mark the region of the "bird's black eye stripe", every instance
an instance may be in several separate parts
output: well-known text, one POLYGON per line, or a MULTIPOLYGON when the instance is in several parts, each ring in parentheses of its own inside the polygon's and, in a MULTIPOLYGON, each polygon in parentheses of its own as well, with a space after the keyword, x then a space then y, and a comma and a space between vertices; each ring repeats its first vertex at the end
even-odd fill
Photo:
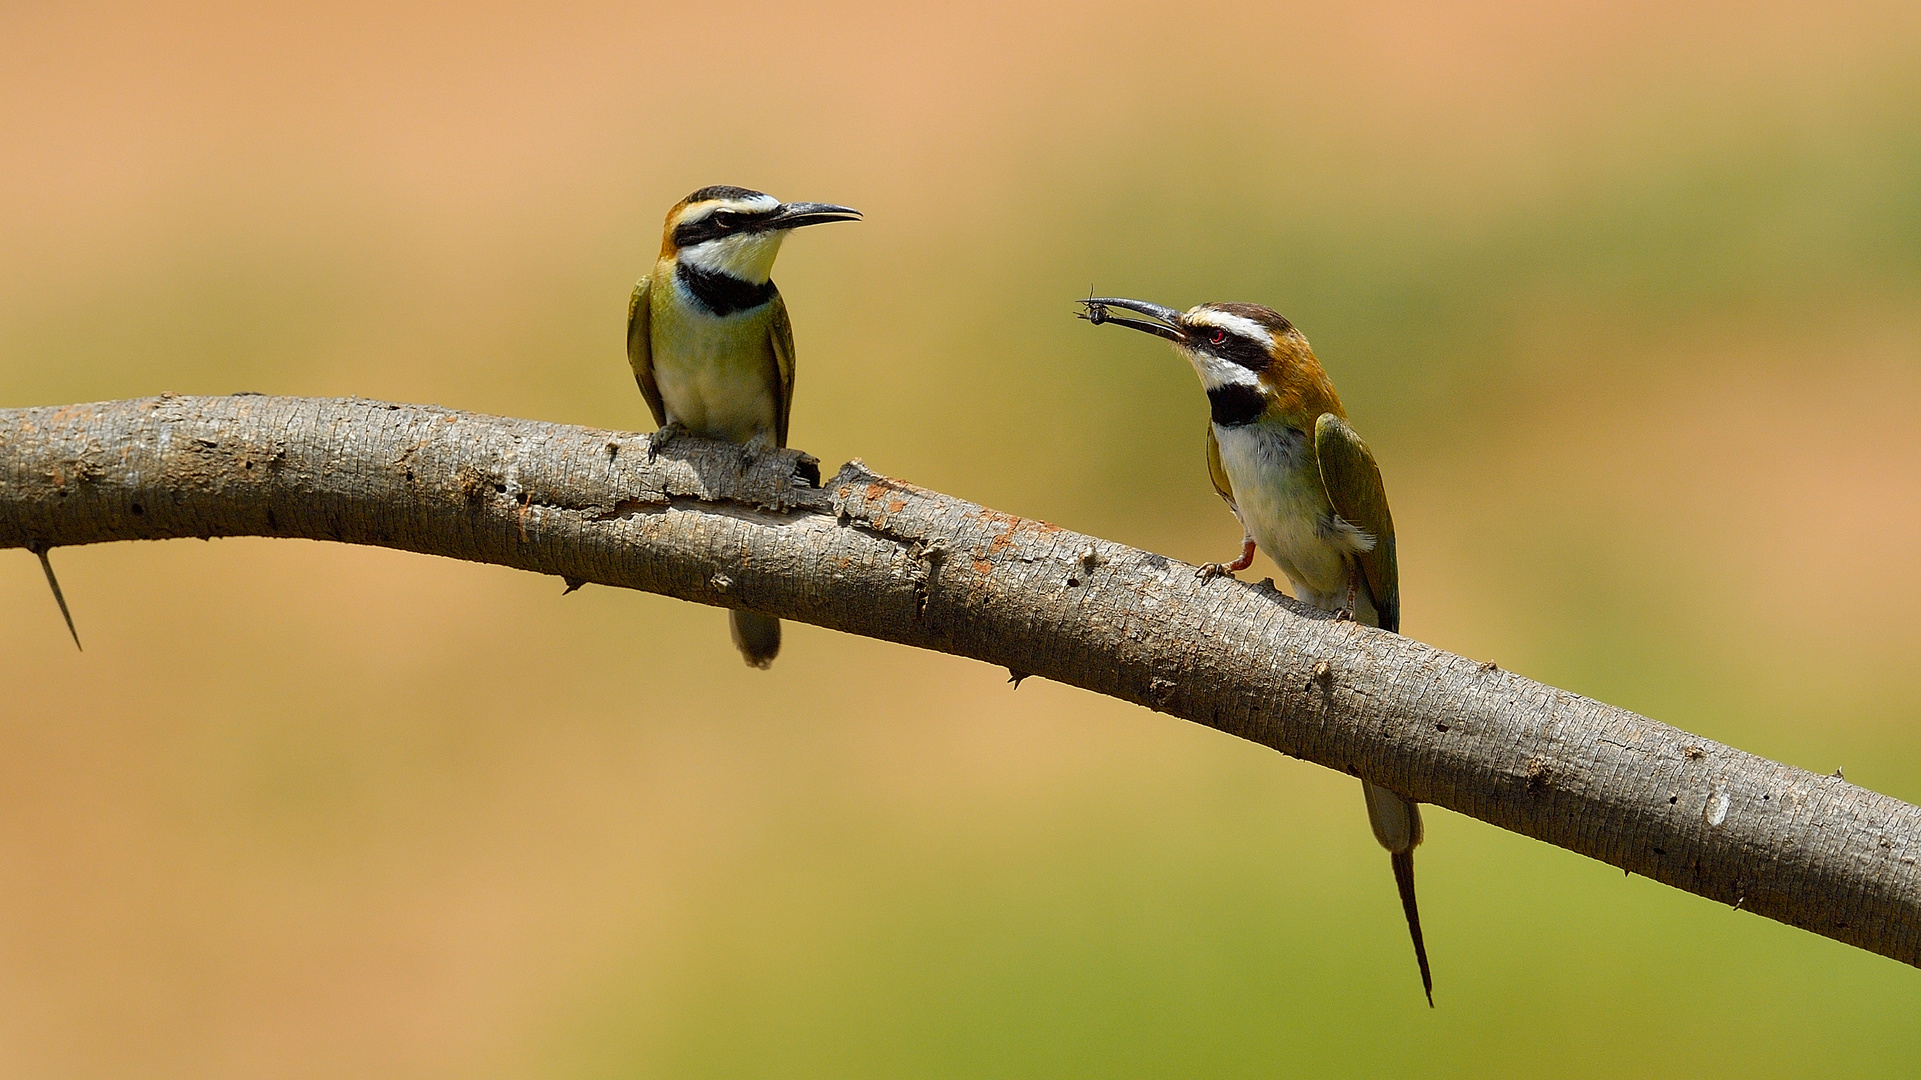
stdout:
POLYGON ((732 234, 753 231, 755 225, 777 213, 777 208, 764 211, 718 210, 697 220, 683 223, 675 228, 673 236, 676 247, 684 248, 732 234))
POLYGON ((1215 355, 1253 371, 1263 371, 1271 361, 1267 346, 1258 341, 1250 339, 1232 331, 1203 325, 1195 328, 1201 347, 1215 355))

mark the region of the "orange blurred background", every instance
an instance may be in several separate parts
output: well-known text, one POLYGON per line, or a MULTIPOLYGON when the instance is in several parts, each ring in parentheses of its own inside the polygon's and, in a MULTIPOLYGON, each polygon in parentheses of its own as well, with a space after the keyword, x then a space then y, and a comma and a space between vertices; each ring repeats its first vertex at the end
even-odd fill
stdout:
MULTIPOLYGON (((1238 536, 1199 460, 1206 399, 1165 348, 1069 318, 1087 288, 1183 306, 1207 299, 1267 302, 1304 328, 1384 466, 1400 535, 1408 634, 1760 753, 1921 802, 1921 62, 1921 7, 1890 4, 1200 4, 759 6, 7 5, 0 25, 0 407, 189 392, 354 395, 637 430, 650 425, 622 355, 626 293, 651 262, 666 207, 710 182, 861 207, 865 223, 796 234, 778 267, 801 355, 792 442, 961 496, 1197 562, 1230 554, 1238 536)), ((771 673, 741 666, 715 609, 442 560, 307 542, 231 540, 63 549, 54 556, 88 651, 74 653, 30 554, 0 560, 0 1075, 25 1077, 1318 1076, 1910 1075, 1921 1050, 1921 973, 1435 809, 1420 869, 1438 1009, 1424 1008, 1390 879, 1351 779, 1140 709, 973 663, 796 626, 771 673)))

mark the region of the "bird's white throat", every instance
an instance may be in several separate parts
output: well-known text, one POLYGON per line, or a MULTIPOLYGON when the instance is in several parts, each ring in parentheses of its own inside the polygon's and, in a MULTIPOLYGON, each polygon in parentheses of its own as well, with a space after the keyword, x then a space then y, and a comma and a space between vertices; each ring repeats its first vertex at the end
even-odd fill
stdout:
POLYGON ((768 281, 782 242, 788 234, 788 229, 729 235, 681 249, 678 254, 679 261, 699 271, 718 273, 758 286, 768 281))
POLYGON ((1223 386, 1236 385, 1258 387, 1261 383, 1259 374, 1237 363, 1214 355, 1202 349, 1176 344, 1176 351, 1191 363, 1206 390, 1212 390, 1223 386))

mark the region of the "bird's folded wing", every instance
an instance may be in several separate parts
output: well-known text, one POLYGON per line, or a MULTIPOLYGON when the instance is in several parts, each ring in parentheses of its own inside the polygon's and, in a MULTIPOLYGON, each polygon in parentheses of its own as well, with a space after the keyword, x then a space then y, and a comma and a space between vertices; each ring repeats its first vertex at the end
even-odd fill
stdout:
POLYGON ((768 374, 769 388, 775 402, 777 446, 786 447, 793 388, 795 376, 795 353, 790 319, 782 297, 776 290, 771 300, 770 334, 774 363, 768 374))
POLYGON ((1370 550, 1354 553, 1377 611, 1381 628, 1399 632, 1398 572, 1393 525, 1379 468, 1365 444, 1345 421, 1332 413, 1323 413, 1315 424, 1315 448, 1321 476, 1331 507, 1343 519, 1375 538, 1370 550))
POLYGON ((664 404, 654 376, 650 333, 651 315, 650 292, 652 279, 643 276, 634 289, 630 301, 627 341, 628 356, 638 385, 657 425, 664 426, 667 421, 664 404))
POLYGON ((1223 466, 1219 445, 1212 424, 1207 428, 1206 445, 1207 465, 1211 481, 1215 490, 1228 504, 1238 518, 1238 508, 1232 489, 1231 482, 1223 466))

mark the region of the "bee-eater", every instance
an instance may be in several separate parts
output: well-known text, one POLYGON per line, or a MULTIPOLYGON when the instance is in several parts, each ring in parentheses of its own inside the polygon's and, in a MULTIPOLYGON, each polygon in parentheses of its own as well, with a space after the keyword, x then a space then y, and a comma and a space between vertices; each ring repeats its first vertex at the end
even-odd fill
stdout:
MULTIPOLYGON (((1381 475, 1373 456, 1349 424, 1336 391, 1302 334, 1285 318, 1262 305, 1206 302, 1183 312, 1141 300, 1091 297, 1080 316, 1094 323, 1112 322, 1167 339, 1198 374, 1211 405, 1205 457, 1213 484, 1243 526, 1242 550, 1232 563, 1207 563, 1198 571, 1205 578, 1247 569, 1258 546, 1279 566, 1299 600, 1318 609, 1341 612, 1359 622, 1398 633, 1400 614, 1395 538, 1381 475), (1144 320, 1109 315, 1109 306, 1148 316, 1144 320)), ((1430 1007, 1432 983, 1416 903, 1412 854, 1424 835, 1418 805, 1363 779, 1364 796, 1375 838, 1388 852, 1430 1007)))
MULTIPOLYGON (((627 344, 631 367, 659 429, 649 440, 650 453, 683 432, 742 443, 747 457, 786 445, 795 371, 794 343, 787 309, 770 275, 782 242, 794 228, 861 217, 857 210, 824 203, 784 203, 764 193, 733 186, 709 186, 693 192, 667 212, 660 252, 652 274, 639 280, 630 299, 627 344)), ((729 613, 733 640, 750 666, 768 668, 779 651, 781 635, 779 620, 738 608, 729 613)))

